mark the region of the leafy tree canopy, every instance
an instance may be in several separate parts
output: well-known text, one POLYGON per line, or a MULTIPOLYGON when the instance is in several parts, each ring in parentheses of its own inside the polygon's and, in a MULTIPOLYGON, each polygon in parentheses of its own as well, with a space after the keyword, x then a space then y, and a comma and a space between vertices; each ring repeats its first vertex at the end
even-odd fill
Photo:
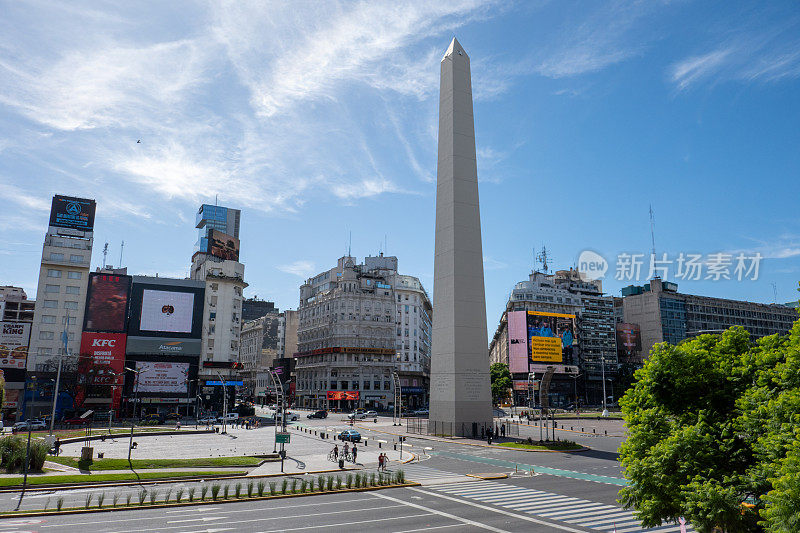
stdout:
POLYGON ((508 397, 508 392, 512 386, 512 377, 507 364, 499 363, 493 363, 490 367, 490 376, 493 401, 497 403, 508 397))

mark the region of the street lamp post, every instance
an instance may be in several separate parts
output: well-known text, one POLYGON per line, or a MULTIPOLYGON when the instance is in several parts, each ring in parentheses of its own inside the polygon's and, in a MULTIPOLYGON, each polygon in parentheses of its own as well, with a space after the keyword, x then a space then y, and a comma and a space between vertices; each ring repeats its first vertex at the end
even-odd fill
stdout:
MULTIPOLYGON (((130 367, 124 367, 126 371, 132 372, 136 375, 134 387, 134 411, 138 400, 139 381, 140 383, 139 375, 141 371, 129 368, 130 367)), ((131 430, 128 451, 128 458, 129 466, 133 467, 132 466, 131 459, 131 455, 133 443, 133 438, 135 427, 136 420, 135 411, 132 414, 131 426, 131 430)), ((140 409, 140 415, 141 413, 141 407, 140 409)))
POLYGON ((226 382, 218 370, 215 370, 215 372, 219 377, 221 381, 222 385, 223 403, 223 418, 222 429, 221 434, 227 434, 226 428, 227 416, 227 397, 226 382))
MULTIPOLYGON (((15 511, 19 509, 24 496, 27 482, 28 471, 30 456, 30 448, 32 428, 31 417, 33 398, 33 391, 36 390, 36 376, 33 376, 31 382, 33 386, 30 387, 31 393, 31 401, 29 405, 27 422, 28 432, 25 463, 24 466, 24 473, 22 489, 20 495, 15 511)), ((28 387, 27 382, 25 387, 28 387)))
POLYGON ((69 315, 69 308, 66 311, 64 331, 62 333, 62 338, 64 345, 64 350, 60 353, 58 358, 57 373, 54 390, 52 411, 49 432, 49 434, 52 438, 53 432, 56 408, 59 389, 63 355, 67 353, 68 347, 68 337, 69 315))
POLYGON ((605 367, 605 357, 601 355, 601 362, 602 382, 603 399, 602 403, 603 407, 603 411, 601 416, 606 417, 608 416, 607 403, 606 390, 605 367))

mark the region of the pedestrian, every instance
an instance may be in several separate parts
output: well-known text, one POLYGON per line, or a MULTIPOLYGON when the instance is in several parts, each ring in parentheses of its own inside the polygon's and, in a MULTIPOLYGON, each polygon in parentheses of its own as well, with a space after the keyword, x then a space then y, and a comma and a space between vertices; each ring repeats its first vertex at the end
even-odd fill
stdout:
POLYGON ((500 428, 501 433, 501 437, 505 437, 506 431, 506 429, 505 424, 502 424, 500 428))
POLYGON ((352 450, 353 459, 353 463, 356 464, 357 460, 357 448, 355 444, 354 443, 352 450))
POLYGON ((61 446, 60 440, 61 439, 57 438, 54 443, 54 455, 57 456, 59 455, 60 449, 60 444, 61 446))
POLYGON ((349 453, 349 444, 346 442, 345 442, 343 450, 343 454, 345 458, 346 458, 349 453))
POLYGON ((336 444, 333 450, 334 458, 338 460, 339 453, 338 444, 336 444))
POLYGON ((383 465, 383 455, 381 452, 378 457, 378 471, 382 471, 383 465))
POLYGON ((486 433, 487 437, 487 441, 490 446, 492 443, 492 429, 491 427, 487 429, 486 433))

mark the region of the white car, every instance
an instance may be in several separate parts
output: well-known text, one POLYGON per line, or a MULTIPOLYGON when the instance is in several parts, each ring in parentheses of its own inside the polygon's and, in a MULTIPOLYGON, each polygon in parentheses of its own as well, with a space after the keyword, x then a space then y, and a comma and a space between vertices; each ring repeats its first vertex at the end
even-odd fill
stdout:
MULTIPOLYGON (((286 415, 286 420, 289 421, 297 421, 298 417, 295 413, 287 412, 286 415)), ((277 411, 275 415, 275 419, 280 420, 281 418, 281 412, 277 411)))
POLYGON ((364 418, 376 418, 378 415, 376 411, 372 410, 368 411, 367 411, 363 414, 365 415, 364 418))
POLYGON ((42 430, 48 428, 44 421, 35 419, 32 420, 16 422, 12 427, 12 431, 28 430, 30 424, 31 431, 42 430))
POLYGON ((236 413, 227 413, 227 414, 218 418, 219 423, 222 423, 224 421, 228 423, 238 420, 240 414, 236 413))
POLYGON ((215 417, 205 417, 197 420, 197 423, 203 425, 203 424, 207 425, 211 424, 215 424, 217 420, 215 417))

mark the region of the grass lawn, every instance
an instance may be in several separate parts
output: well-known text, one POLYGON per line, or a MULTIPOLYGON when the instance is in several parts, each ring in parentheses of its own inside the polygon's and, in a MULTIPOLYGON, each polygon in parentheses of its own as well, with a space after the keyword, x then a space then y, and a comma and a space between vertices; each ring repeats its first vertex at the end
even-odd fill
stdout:
MULTIPOLYGON (((132 473, 118 474, 77 475, 28 477, 27 485, 40 485, 63 484, 67 485, 94 482, 127 481, 141 479, 151 480, 164 478, 187 477, 199 477, 208 476, 209 472, 184 471, 180 472, 145 472, 139 473, 139 477, 132 473)), ((0 487, 10 487, 21 486, 23 478, 22 476, 10 478, 0 478, 0 487)), ((238 475, 246 473, 240 470, 235 472, 226 472, 225 475, 238 475)))
MULTIPOLYGON (((62 439, 67 438, 80 437, 84 437, 86 433, 85 429, 55 429, 53 434, 62 439)), ((168 425, 164 426, 136 426, 134 432, 170 431, 175 429, 175 425, 168 425)), ((130 426, 125 427, 111 427, 111 435, 130 434, 130 426)), ((91 436, 109 435, 108 428, 103 428, 93 427, 91 436)), ((48 434, 48 430, 31 432, 34 438, 42 438, 48 434)), ((22 435, 26 434, 25 431, 17 434, 22 435)))
MULTIPOLYGON (((265 458, 238 456, 232 457, 199 458, 183 459, 135 459, 131 461, 134 469, 173 468, 214 467, 242 467, 257 466, 265 458)), ((127 459, 95 459, 88 469, 92 471, 113 470, 128 469, 129 465, 127 459)), ((47 460, 79 469, 79 458, 62 456, 56 457, 48 456, 47 460)))
POLYGON ((558 441, 541 444, 529 444, 521 442, 511 442, 497 443, 500 446, 517 449, 542 450, 549 450, 566 451, 583 449, 581 448, 583 447, 572 442, 558 441))

